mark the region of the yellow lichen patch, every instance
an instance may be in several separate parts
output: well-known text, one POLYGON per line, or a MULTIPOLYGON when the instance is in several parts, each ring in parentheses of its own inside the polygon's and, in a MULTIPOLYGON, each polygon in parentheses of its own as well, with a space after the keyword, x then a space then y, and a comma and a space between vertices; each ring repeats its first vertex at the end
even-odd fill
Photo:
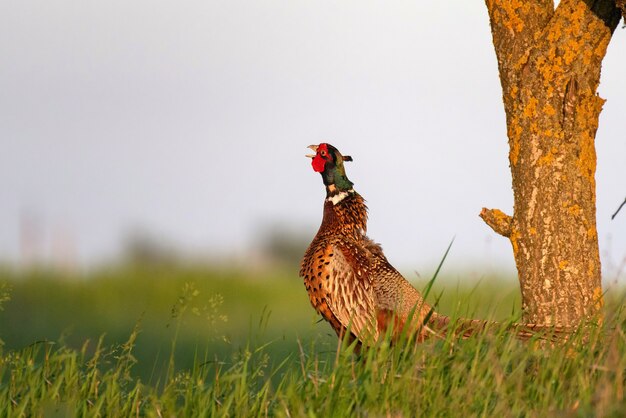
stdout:
POLYGON ((556 74, 563 72, 556 64, 556 57, 555 48, 553 45, 547 52, 547 57, 540 57, 536 60, 535 65, 538 72, 542 76, 543 80, 544 87, 547 88, 550 86, 554 79, 556 74))
POLYGON ((545 104, 543 108, 543 112, 548 115, 551 116, 555 114, 556 114, 556 109, 555 111, 554 107, 549 104, 545 104))
POLYGON ((525 107, 523 112, 524 116, 529 117, 534 117, 536 113, 537 103, 538 105, 538 101, 535 97, 530 97, 526 106, 525 107))
POLYGON ((549 165, 553 163, 555 159, 555 155, 558 153, 558 149, 556 147, 552 147, 548 152, 541 157, 539 158, 538 163, 539 166, 545 166, 549 165))
POLYGON ((598 118, 605 100, 599 97, 594 95, 594 93, 588 90, 583 92, 586 95, 592 97, 587 97, 576 109, 576 123, 580 126, 596 131, 598 126, 598 118))
POLYGON ((564 72, 563 67, 563 58, 560 56, 554 56, 553 59, 552 72, 555 74, 562 73, 564 72))
POLYGON ((568 209, 567 209, 570 215, 575 216, 579 215, 582 211, 581 207, 579 205, 576 204, 569 206, 568 209))
POLYGON ((594 94, 587 89, 581 92, 585 96, 576 108, 575 122, 580 132, 577 136, 578 144, 578 153, 577 166, 582 177, 591 183, 595 183, 596 160, 595 143, 595 135, 598 125, 598 117, 603 105, 604 100, 594 94))
POLYGON ((565 136, 565 132, 562 130, 558 130, 555 134, 555 138, 561 140, 563 140, 565 136))
POLYGON ((588 6, 585 2, 573 1, 566 7, 558 7, 562 12, 557 11, 549 25, 545 34, 546 48, 542 56, 535 60, 536 69, 543 79, 543 83, 546 88, 554 83, 569 71, 574 62, 581 61, 585 65, 591 65, 594 59, 601 60, 604 56, 611 37, 610 31, 601 19, 591 14, 588 6))
POLYGON ((565 270, 569 263, 567 260, 563 260, 559 262, 559 269, 561 270, 565 270))
POLYGON ((514 85, 510 90, 509 95, 513 98, 517 98, 518 91, 519 91, 518 87, 514 85))
MULTIPOLYGON (((602 58, 606 54, 606 50, 611 36, 609 32, 606 32, 605 35, 609 35, 603 37, 601 43, 600 41, 594 50, 594 54, 599 57, 602 58)), ((608 30, 605 26, 602 30, 608 30)))
POLYGON ((553 131, 551 129, 547 129, 543 131, 543 136, 548 137, 552 137, 553 135, 553 131))
POLYGON ((516 71, 522 68, 527 63, 529 58, 529 54, 528 53, 522 54, 512 68, 516 71))
POLYGON ((587 265, 587 274, 589 277, 593 277, 594 273, 594 268, 595 270, 594 263, 592 262, 588 262, 587 265))
POLYGON ((511 222, 511 217, 500 210, 498 209, 492 209, 491 212, 492 216, 493 216, 496 223, 503 225, 511 222))
POLYGON ((588 11, 588 6, 583 2, 576 2, 574 9, 570 15, 569 24, 568 30, 572 33, 580 33, 581 29, 582 23, 585 17, 585 15, 588 11))
POLYGON ((490 14, 492 25, 501 26, 507 30, 512 35, 516 32, 521 32, 524 28, 523 15, 527 14, 531 6, 519 0, 499 0, 495 1, 491 0, 487 0, 486 3, 490 14))
POLYGON ((582 59, 584 64, 586 65, 590 65, 593 54, 591 50, 587 49, 586 49, 582 51, 582 59))
POLYGON ((603 295, 602 288, 600 287, 595 287, 593 291, 593 297, 594 303, 596 307, 598 310, 602 308, 604 304, 603 301, 603 295))
POLYGON ((595 179, 596 163, 597 164, 594 139, 588 132, 582 132, 580 135, 580 152, 578 160, 578 165, 581 175, 589 181, 594 183, 595 179))
POLYGON ((537 231, 535 227, 530 227, 529 229, 529 233, 532 235, 536 235, 537 233, 537 231))
POLYGON ((529 129, 532 134, 539 134, 539 126, 537 122, 535 121, 534 121, 530 123, 529 129))
POLYGON ((545 56, 538 56, 535 61, 535 65, 537 69, 540 69, 546 65, 547 61, 545 56))
POLYGON ((562 25, 557 24, 553 24, 550 31, 549 31, 547 35, 547 39, 552 43, 556 40, 560 39, 562 35, 562 25))
POLYGON ((596 240, 597 238, 597 232, 595 227, 592 227, 587 230, 587 238, 592 241, 596 240))
POLYGON ((510 144, 510 150, 509 157, 511 165, 514 166, 516 165, 519 157, 520 151, 520 141, 522 129, 518 122, 517 118, 513 118, 510 124, 509 123, 508 133, 510 144))
POLYGON ((565 44, 565 48, 563 54, 563 58, 566 65, 571 64, 578 55, 580 48, 582 44, 582 39, 580 42, 574 39, 569 39, 565 44))
POLYGON ((520 0, 512 0, 510 1, 504 1, 500 2, 500 6, 504 11, 506 15, 506 18, 502 18, 501 24, 510 31, 521 32, 524 27, 524 23, 518 14, 517 10, 522 8, 523 4, 520 0))

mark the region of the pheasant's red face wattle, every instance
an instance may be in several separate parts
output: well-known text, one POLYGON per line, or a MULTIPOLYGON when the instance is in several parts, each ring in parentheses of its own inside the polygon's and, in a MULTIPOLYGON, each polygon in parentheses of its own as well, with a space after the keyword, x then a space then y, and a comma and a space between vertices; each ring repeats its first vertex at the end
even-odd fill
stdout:
POLYGON ((318 146, 316 150, 316 154, 312 160, 312 166, 315 171, 320 173, 324 171, 326 163, 329 157, 328 148, 327 144, 323 143, 318 146))
POLYGON ((313 158, 312 162, 312 166, 315 172, 323 172, 325 167, 325 160, 321 157, 317 156, 313 158))

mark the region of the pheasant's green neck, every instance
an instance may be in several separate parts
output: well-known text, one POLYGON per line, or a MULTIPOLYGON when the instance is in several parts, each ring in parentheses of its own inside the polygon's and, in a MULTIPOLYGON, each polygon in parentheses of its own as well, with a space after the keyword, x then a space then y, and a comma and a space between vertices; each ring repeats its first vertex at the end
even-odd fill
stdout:
POLYGON ((346 173, 339 173, 334 176, 334 184, 338 190, 343 191, 347 191, 352 189, 353 187, 353 183, 349 180, 345 174, 346 173))
POLYGON ((344 194, 350 192, 354 192, 353 183, 349 180, 345 174, 343 167, 339 167, 332 170, 327 171, 322 174, 327 193, 327 199, 340 194, 344 194))

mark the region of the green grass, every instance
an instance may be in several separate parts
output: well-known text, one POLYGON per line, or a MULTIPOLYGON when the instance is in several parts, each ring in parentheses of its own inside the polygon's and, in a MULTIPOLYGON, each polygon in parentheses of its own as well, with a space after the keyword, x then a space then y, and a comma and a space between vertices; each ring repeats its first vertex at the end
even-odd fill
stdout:
MULTIPOLYGON (((521 343, 504 331, 460 341, 451 338, 433 339, 419 345, 407 340, 391 348, 385 341, 355 356, 349 347, 340 347, 326 323, 317 323, 300 280, 292 273, 263 273, 210 270, 198 267, 151 267, 127 266, 90 273, 87 277, 62 277, 51 272, 5 273, 2 282, 9 282, 11 300, 3 301, 0 316, 0 337, 4 342, 0 358, 0 416, 62 415, 120 416, 508 416, 623 416, 626 411, 624 392, 626 361, 626 315, 619 306, 617 297, 608 300, 606 324, 582 340, 579 336, 561 346, 547 347, 540 342, 521 343)), ((440 308, 444 313, 506 320, 519 315, 519 303, 513 283, 485 279, 479 284, 454 285, 445 281, 435 284, 430 298, 440 298, 440 308)))

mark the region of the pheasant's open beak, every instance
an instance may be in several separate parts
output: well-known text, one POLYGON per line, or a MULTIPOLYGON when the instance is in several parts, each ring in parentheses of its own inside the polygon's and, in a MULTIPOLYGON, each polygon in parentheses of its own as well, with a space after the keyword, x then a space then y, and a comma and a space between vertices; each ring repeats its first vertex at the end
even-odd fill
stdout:
MULTIPOLYGON (((316 153, 317 153, 318 145, 309 145, 311 146, 306 147, 312 150, 316 153)), ((308 154, 304 156, 310 158, 313 158, 317 155, 315 154, 308 154)))

